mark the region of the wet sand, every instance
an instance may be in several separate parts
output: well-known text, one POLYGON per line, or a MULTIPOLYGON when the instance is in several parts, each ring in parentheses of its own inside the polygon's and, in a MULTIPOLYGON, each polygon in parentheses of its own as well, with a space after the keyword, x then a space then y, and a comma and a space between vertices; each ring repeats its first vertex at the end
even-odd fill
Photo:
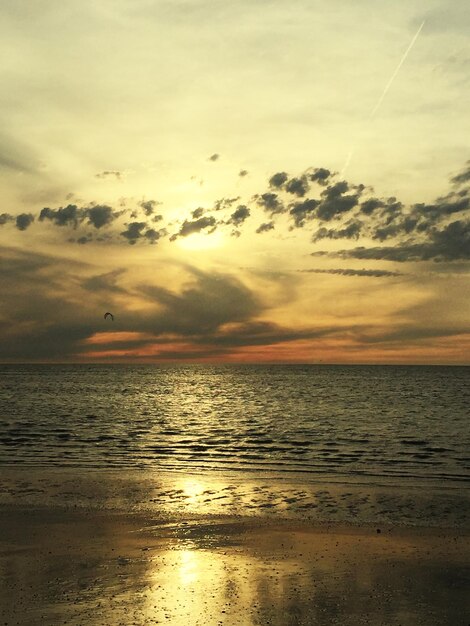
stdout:
MULTIPOLYGON (((327 514, 307 520, 301 510, 284 508, 272 514, 272 507, 244 508, 239 503, 220 509, 220 499, 229 480, 221 477, 208 488, 202 477, 185 478, 187 498, 172 509, 179 491, 171 481, 161 476, 156 483, 157 493, 166 493, 166 498, 153 503, 155 493, 143 488, 144 482, 109 476, 101 482, 94 476, 73 477, 59 472, 33 476, 31 471, 2 472, 0 507, 0 624, 45 625, 65 624, 99 626, 166 623, 176 625, 331 625, 456 626, 469 623, 470 529, 459 523, 451 527, 431 528, 422 517, 420 525, 385 523, 365 519, 363 510, 348 520, 330 519, 327 514), (142 506, 143 491, 147 492, 149 506, 142 506)), ((365 487, 323 487, 310 485, 312 493, 337 493, 337 501, 348 492, 353 502, 368 495, 365 487)), ((269 493, 290 492, 295 502, 310 486, 272 483, 269 493)), ((249 505, 261 482, 245 480, 244 487, 251 496, 244 502, 249 505)), ((259 503, 268 501, 266 479, 259 503)), ((379 500, 384 497, 385 487, 380 487, 379 500)), ((399 498, 393 490, 389 498, 399 498)))

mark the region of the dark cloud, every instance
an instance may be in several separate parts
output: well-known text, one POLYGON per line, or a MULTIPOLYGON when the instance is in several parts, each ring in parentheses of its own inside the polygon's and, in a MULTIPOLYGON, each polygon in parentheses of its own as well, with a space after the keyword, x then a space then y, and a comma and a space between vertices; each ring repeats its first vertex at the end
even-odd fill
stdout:
POLYGON ((290 179, 285 185, 285 190, 289 193, 295 195, 299 197, 304 197, 309 190, 309 185, 306 176, 302 176, 302 177, 290 179))
POLYGON ((280 198, 277 193, 270 193, 268 192, 256 197, 257 203, 261 207, 270 214, 273 215, 285 212, 286 208, 284 204, 280 198))
POLYGON ((220 157, 221 156, 217 153, 215 153, 211 155, 208 160, 209 160, 213 162, 217 161, 220 157))
POLYGON ((121 172, 116 170, 111 170, 113 171, 104 171, 95 175, 96 178, 103 179, 113 177, 118 180, 122 180, 122 174, 121 172))
MULTIPOLYGON (((232 349, 252 345, 267 345, 330 335, 338 332, 337 328, 308 328, 294 329, 286 328, 272 322, 258 319, 267 307, 240 281, 232 276, 224 274, 200 272, 191 268, 194 280, 178 293, 159 287, 147 286, 141 287, 146 296, 158 304, 158 314, 149 318, 142 329, 157 336, 170 333, 182 339, 189 340, 195 345, 207 346, 206 356, 229 354, 232 349)), ((186 358, 193 353, 186 353, 186 358)))
POLYGON ((200 207, 191 212, 191 215, 193 219, 196 219, 202 216, 204 212, 204 208, 200 207))
POLYGON ((275 174, 269 179, 269 184, 271 188, 281 189, 284 185, 288 179, 288 174, 285 172, 279 172, 275 174))
POLYGON ((325 185, 328 179, 332 174, 329 169, 323 168, 315 168, 310 175, 310 179, 312 182, 316 182, 321 185, 325 185))
POLYGON ((76 349, 80 341, 91 335, 93 331, 93 317, 96 313, 90 299, 84 299, 77 308, 77 288, 75 278, 76 272, 90 270, 85 263, 72 262, 66 259, 0 247, 0 293, 8 295, 2 299, 2 323, 0 327, 0 361, 20 360, 25 361, 56 359, 66 360, 76 349))
MULTIPOLYGON (((405 206, 394 197, 382 198, 371 196, 373 189, 334 178, 336 174, 325 168, 310 168, 300 175, 289 178, 286 172, 277 172, 269 179, 270 191, 252 196, 252 200, 272 218, 258 227, 256 233, 263 233, 274 228, 276 215, 287 214, 292 222, 290 228, 309 228, 315 231, 312 238, 315 243, 323 239, 340 240, 353 240, 362 237, 381 242, 391 241, 393 245, 369 247, 371 254, 382 254, 391 258, 455 260, 465 258, 466 244, 465 233, 466 215, 470 207, 470 164, 451 179, 450 191, 433 202, 405 206), (311 197, 310 182, 317 182, 316 197, 311 197), (292 195, 298 196, 299 200, 292 202, 292 195)), ((71 203, 62 208, 42 208, 38 217, 39 221, 48 221, 59 227, 81 228, 78 237, 72 240, 78 243, 105 240, 107 235, 97 235, 83 232, 85 225, 109 233, 111 225, 128 210, 115 211, 107 204, 91 204, 83 208, 71 203)), ((238 227, 248 218, 251 210, 244 204, 235 205, 240 197, 224 197, 215 202, 214 209, 225 213, 219 220, 211 215, 204 215, 204 209, 199 207, 189 213, 189 217, 180 223, 179 230, 170 237, 171 241, 199 232, 211 233, 220 225, 233 225, 232 236, 239 236, 238 227)), ((138 203, 148 221, 137 210, 130 215, 134 218, 119 235, 134 245, 138 241, 154 243, 167 234, 166 229, 149 228, 149 222, 155 223, 162 220, 162 216, 153 214, 157 203, 154 199, 138 203)), ((0 225, 15 221, 19 230, 26 230, 34 218, 33 214, 22 214, 16 217, 4 212, 0 217, 0 225)), ((363 247, 358 247, 357 254, 364 255, 363 247)), ((339 251, 347 255, 352 251, 339 251)))
POLYGON ((23 231, 27 229, 34 221, 35 217, 31 214, 23 213, 16 217, 16 228, 19 230, 23 231))
POLYGON ((322 198, 317 210, 317 217, 322 220, 329 221, 334 218, 349 211, 356 206, 357 206, 362 188, 357 187, 353 190, 356 192, 349 195, 344 194, 350 190, 348 183, 344 181, 340 181, 326 188, 321 194, 322 198))
POLYGON ((106 205, 96 205, 86 210, 88 221, 93 226, 97 229, 102 227, 111 223, 115 218, 112 208, 106 205))
POLYGON ((329 229, 324 227, 320 228, 313 236, 311 240, 315 242, 325 238, 334 239, 358 239, 361 233, 362 223, 358 220, 351 220, 344 228, 334 229, 329 229))
POLYGON ((205 338, 218 346, 224 346, 230 348, 234 348, 252 346, 270 345, 295 341, 306 339, 313 339, 331 335, 337 333, 339 329, 325 328, 307 328, 293 329, 284 327, 272 322, 260 320, 255 320, 231 325, 229 329, 221 329, 212 336, 205 338))
POLYGON ((303 273, 329 274, 336 275, 369 277, 390 277, 403 276, 403 273, 377 269, 303 269, 305 270, 298 270, 303 273))
POLYGON ((295 227, 303 227, 306 222, 313 219, 315 216, 315 211, 320 204, 318 200, 314 199, 307 199, 303 201, 292 204, 289 212, 290 216, 294 219, 295 227))
POLYGON ((216 229, 217 223, 216 219, 212 216, 206 216, 198 219, 192 220, 185 220, 182 225, 179 231, 170 238, 171 242, 177 239, 177 237, 185 237, 192 234, 200 232, 206 229, 210 229, 206 232, 211 233, 216 229))
POLYGON ((156 244, 155 243, 166 234, 166 230, 162 229, 158 231, 152 228, 150 228, 144 233, 144 237, 152 244, 156 244))
POLYGON ((78 208, 77 205, 70 204, 65 207, 61 207, 57 209, 51 209, 47 207, 42 209, 39 216, 39 221, 50 220, 56 225, 61 226, 69 226, 76 228, 80 222, 84 219, 85 215, 83 209, 78 208))
MULTIPOLYGON (((348 250, 342 250, 332 253, 325 253, 329 256, 338 256, 342 258, 350 258, 380 260, 387 260, 401 262, 434 260, 439 261, 449 261, 470 259, 470 221, 458 220, 438 229, 434 229, 428 232, 428 240, 417 243, 411 242, 399 243, 394 246, 375 247, 367 248, 362 246, 348 250)), ((323 256, 323 253, 313 253, 313 255, 323 256)))
POLYGON ((241 198, 238 196, 236 197, 232 197, 222 198, 216 201, 214 205, 215 210, 221 210, 229 208, 231 208, 233 204, 239 200, 241 198))
POLYGON ((6 213, 2 213, 1 215, 0 213, 0 226, 3 225, 7 224, 6 223, 14 221, 14 216, 6 213))
POLYGON ((156 206, 161 204, 162 203, 154 200, 146 200, 148 201, 143 201, 139 203, 139 206, 143 209, 146 216, 149 216, 153 214, 156 206))
POLYGON ((250 209, 245 205, 239 205, 226 223, 228 224, 232 224, 236 226, 240 226, 250 215, 250 209))
POLYGON ((165 229, 156 230, 153 228, 149 228, 147 223, 134 221, 127 224, 126 230, 120 233, 123 238, 127 239, 128 243, 132 245, 136 244, 138 240, 143 240, 154 245, 160 239, 168 234, 165 229))
POLYGON ((244 177, 248 175, 250 173, 247 170, 243 169, 241 171, 240 169, 238 176, 240 177, 244 177))
POLYGON ((162 287, 150 286, 141 286, 141 291, 159 306, 159 312, 147 320, 146 329, 156 334, 172 332, 197 340, 208 333, 214 332, 226 324, 248 320, 257 315, 263 310, 263 306, 254 293, 236 278, 225 274, 203 272, 190 268, 194 278, 179 294, 162 287))
POLYGON ((435 248, 434 254, 434 258, 441 260, 447 260, 470 259, 470 221, 459 220, 449 224, 441 230, 434 231, 432 235, 432 244, 435 248))
POLYGON ((125 273, 125 269, 117 269, 109 272, 97 274, 83 280, 81 286, 88 291, 100 294, 110 292, 121 294, 129 293, 126 290, 117 284, 118 279, 125 273))
POLYGON ((76 239, 76 240, 72 239, 68 240, 72 242, 76 241, 76 243, 83 245, 91 242, 92 241, 92 237, 89 235, 85 235, 87 236, 82 236, 76 239))
POLYGON ((260 234, 274 229, 274 222, 270 221, 272 222, 263 223, 256 229, 256 233, 260 234))
POLYGON ((71 227, 75 229, 84 221, 96 229, 100 229, 104 226, 108 226, 124 213, 124 211, 114 211, 110 206, 103 204, 99 204, 84 208, 80 208, 74 204, 70 204, 65 207, 61 207, 57 209, 53 209, 46 207, 41 210, 38 218, 41 222, 47 220, 58 226, 65 227, 71 227))
POLYGON ((380 208, 386 207, 383 200, 375 198, 371 198, 361 203, 360 208, 361 212, 367 215, 371 215, 375 211, 380 208))
POLYGON ((146 222, 141 222, 133 221, 135 222, 130 222, 127 226, 126 230, 121 232, 121 236, 127 239, 130 244, 136 244, 137 240, 144 236, 143 231, 147 226, 146 222))
POLYGON ((470 182, 470 161, 467 161, 466 167, 458 174, 451 178, 451 181, 454 185, 459 186, 463 184, 468 183, 470 182))

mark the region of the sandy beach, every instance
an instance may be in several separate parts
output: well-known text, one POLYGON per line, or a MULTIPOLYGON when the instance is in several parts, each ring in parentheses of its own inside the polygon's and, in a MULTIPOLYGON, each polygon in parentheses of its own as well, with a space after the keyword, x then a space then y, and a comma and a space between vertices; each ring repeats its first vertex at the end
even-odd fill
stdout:
MULTIPOLYGON (((424 518, 411 524, 396 524, 374 512, 370 495, 375 491, 362 485, 336 486, 268 482, 238 476, 238 487, 221 475, 205 490, 204 475, 142 477, 92 473, 74 476, 62 471, 34 474, 26 470, 3 470, 0 523, 0 603, 3 624, 129 625, 168 623, 170 625, 358 624, 416 626, 468 624, 470 602, 468 599, 470 532, 455 516, 452 526, 433 528, 424 518), (224 503, 224 493, 240 489, 240 478, 246 478, 245 491, 259 496, 259 506, 224 503), (273 495, 270 507, 263 507, 270 485, 272 494, 291 493, 291 508, 285 505, 281 511, 273 495), (316 493, 321 511, 309 518, 298 507, 316 493), (340 517, 323 504, 350 500, 340 517), (155 502, 155 492, 167 494, 155 502), (361 492, 363 509, 357 504, 361 492)), ((387 490, 392 502, 398 492, 383 486, 374 497, 382 502, 387 490)), ((466 500, 460 493, 460 505, 466 500)))

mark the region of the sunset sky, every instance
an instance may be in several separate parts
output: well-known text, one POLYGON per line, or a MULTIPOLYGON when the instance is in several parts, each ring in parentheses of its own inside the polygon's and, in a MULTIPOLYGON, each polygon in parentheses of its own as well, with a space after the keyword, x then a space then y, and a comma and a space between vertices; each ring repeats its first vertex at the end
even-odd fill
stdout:
POLYGON ((3 0, 0 27, 1 80, 0 227, 0 362, 100 362, 463 363, 469 364, 470 192, 470 4, 465 0, 442 1, 302 0, 59 0, 3 0), (115 321, 103 318, 106 310, 114 313, 115 321))

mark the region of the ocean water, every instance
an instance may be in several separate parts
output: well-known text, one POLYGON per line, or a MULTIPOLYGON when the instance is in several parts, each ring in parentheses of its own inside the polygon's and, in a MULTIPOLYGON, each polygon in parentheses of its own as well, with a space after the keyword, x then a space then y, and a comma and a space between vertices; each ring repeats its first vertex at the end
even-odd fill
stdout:
POLYGON ((281 474, 296 472, 352 479, 359 477, 379 477, 462 482, 470 480, 470 430, 469 425, 470 371, 469 367, 280 365, 192 365, 170 366, 135 365, 0 365, 0 463, 4 466, 102 468, 272 471, 281 474))

